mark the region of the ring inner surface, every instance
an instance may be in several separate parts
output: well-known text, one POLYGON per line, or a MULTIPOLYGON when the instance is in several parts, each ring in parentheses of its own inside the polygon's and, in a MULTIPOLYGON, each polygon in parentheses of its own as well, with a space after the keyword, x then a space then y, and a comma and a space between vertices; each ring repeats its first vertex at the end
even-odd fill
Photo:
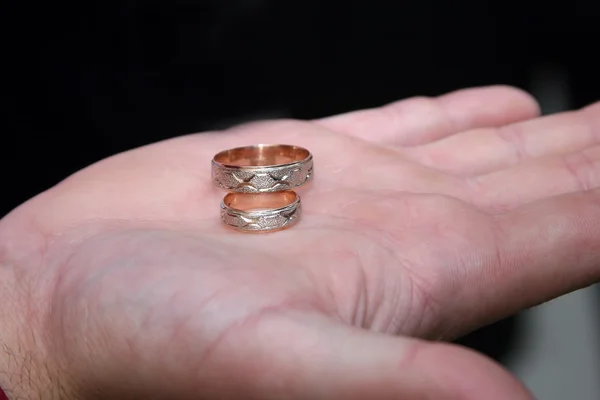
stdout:
POLYGON ((303 160, 307 158, 309 154, 308 150, 299 147, 288 145, 265 145, 261 146, 256 146, 237 148, 223 151, 217 154, 214 158, 215 161, 224 165, 237 166, 274 166, 282 164, 286 164, 303 160))
POLYGON ((280 208, 289 205, 296 199, 297 195, 291 191, 284 191, 280 192, 264 193, 259 194, 237 193, 230 193, 225 196, 224 201, 225 205, 234 209, 245 211, 261 211, 280 208))

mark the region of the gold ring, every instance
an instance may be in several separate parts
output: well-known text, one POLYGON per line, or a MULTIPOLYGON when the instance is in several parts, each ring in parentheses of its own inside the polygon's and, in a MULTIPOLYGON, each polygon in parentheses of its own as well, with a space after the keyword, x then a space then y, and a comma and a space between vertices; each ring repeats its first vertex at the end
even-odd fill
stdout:
POLYGON ((212 161, 212 181, 218 187, 232 192, 251 193, 267 193, 293 189, 310 181, 313 176, 313 157, 307 149, 291 145, 261 145, 241 147, 223 151, 215 155, 212 161))
POLYGON ((233 192, 226 195, 221 203, 221 218, 224 223, 238 230, 248 232, 272 232, 290 227, 297 223, 301 215, 301 198, 292 190, 259 194, 237 193, 233 192))

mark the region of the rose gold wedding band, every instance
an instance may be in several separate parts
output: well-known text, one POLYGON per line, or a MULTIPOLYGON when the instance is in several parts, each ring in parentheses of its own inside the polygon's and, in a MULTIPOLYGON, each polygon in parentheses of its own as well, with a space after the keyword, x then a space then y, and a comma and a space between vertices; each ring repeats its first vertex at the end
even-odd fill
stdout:
POLYGON ((294 191, 281 191, 259 194, 237 193, 233 192, 226 195, 221 203, 221 219, 227 225, 241 231, 259 233, 276 231, 290 227, 297 223, 301 215, 301 199, 294 191))
POLYGON ((307 149, 291 145, 272 145, 258 144, 260 145, 242 147, 226 150, 215 155, 212 161, 212 181, 218 187, 232 192, 253 193, 266 193, 287 190, 303 185, 313 178, 313 157, 307 149))

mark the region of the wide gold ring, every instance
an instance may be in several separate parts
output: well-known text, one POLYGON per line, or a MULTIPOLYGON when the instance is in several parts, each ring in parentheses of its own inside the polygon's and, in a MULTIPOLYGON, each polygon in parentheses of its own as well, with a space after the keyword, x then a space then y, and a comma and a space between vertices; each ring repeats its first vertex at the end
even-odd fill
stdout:
POLYGON ((241 147, 222 151, 215 155, 212 161, 212 182, 218 187, 231 192, 250 193, 267 193, 288 190, 301 186, 310 181, 313 176, 313 157, 307 149, 291 145, 261 145, 241 147))
POLYGON ((233 192, 226 195, 221 203, 221 219, 227 225, 240 231, 256 233, 278 231, 292 226, 300 220, 301 212, 301 199, 294 191, 281 191, 258 194, 239 193, 233 192))

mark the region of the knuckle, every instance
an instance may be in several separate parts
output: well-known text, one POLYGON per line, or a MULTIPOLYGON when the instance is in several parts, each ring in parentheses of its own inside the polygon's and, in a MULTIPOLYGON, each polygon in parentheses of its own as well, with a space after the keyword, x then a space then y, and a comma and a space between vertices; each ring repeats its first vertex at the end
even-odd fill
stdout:
POLYGON ((566 172, 571 175, 579 190, 587 190, 600 187, 600 146, 598 146, 575 154, 571 154, 563 157, 563 162, 566 172))
POLYGON ((506 125, 495 130, 497 136, 500 140, 508 145, 512 150, 514 154, 515 162, 518 163, 524 160, 528 157, 528 153, 526 149, 523 132, 518 128, 518 125, 506 125))

